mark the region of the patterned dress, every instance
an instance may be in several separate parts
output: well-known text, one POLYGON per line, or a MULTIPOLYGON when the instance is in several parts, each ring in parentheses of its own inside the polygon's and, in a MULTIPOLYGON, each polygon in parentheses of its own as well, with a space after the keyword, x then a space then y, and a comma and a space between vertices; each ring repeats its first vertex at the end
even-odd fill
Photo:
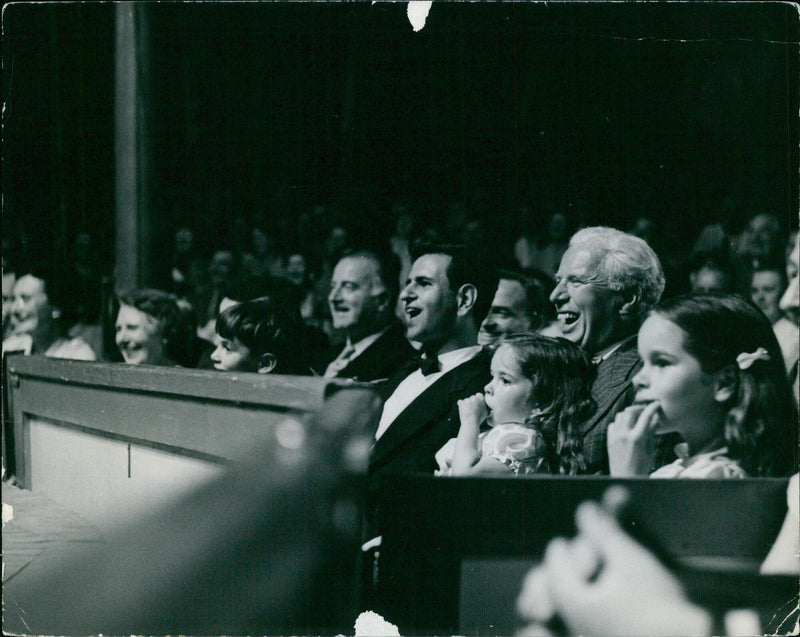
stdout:
POLYGON ((678 478, 701 479, 742 479, 750 477, 740 466, 737 461, 727 457, 727 446, 713 451, 690 456, 686 443, 681 443, 675 446, 675 453, 679 459, 658 469, 650 474, 650 478, 662 479, 678 478))
MULTIPOLYGON (((547 446, 540 432, 532 427, 515 424, 502 424, 492 427, 489 431, 479 434, 482 456, 489 456, 508 466, 515 475, 523 474, 546 473, 550 472, 548 460, 547 446)), ((451 438, 436 454, 436 458, 439 468, 436 475, 450 475, 450 470, 456 438, 451 438)))

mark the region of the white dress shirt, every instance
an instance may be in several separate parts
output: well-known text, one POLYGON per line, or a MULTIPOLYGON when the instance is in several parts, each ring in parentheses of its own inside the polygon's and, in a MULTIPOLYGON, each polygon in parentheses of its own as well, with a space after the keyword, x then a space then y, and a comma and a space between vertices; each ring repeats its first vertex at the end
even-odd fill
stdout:
POLYGON ((379 425, 375 435, 376 440, 380 438, 399 415, 418 397, 429 387, 445 374, 460 365, 470 360, 480 352, 482 348, 478 345, 465 348, 457 349, 438 356, 439 363, 441 367, 440 371, 424 376, 420 369, 413 372, 401 382, 385 403, 379 425))

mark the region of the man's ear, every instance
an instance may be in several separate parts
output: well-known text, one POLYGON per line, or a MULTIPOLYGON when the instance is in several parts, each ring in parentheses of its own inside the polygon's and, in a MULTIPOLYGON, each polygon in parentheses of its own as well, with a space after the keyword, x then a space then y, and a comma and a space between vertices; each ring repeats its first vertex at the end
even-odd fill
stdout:
POLYGON ((738 374, 736 369, 733 365, 729 365, 714 374, 713 382, 714 384, 714 400, 720 403, 725 403, 734 395, 738 387, 738 374))
POLYGON ((260 365, 258 371, 259 374, 266 374, 271 372, 275 367, 277 363, 277 357, 273 354, 267 353, 261 356, 260 365))
POLYGON ((388 290, 382 289, 374 295, 377 306, 377 310, 380 312, 385 312, 390 311, 389 305, 390 297, 388 290))
POLYGON ((472 310, 477 299, 477 290, 475 286, 471 284, 463 284, 458 290, 456 294, 457 315, 462 316, 467 314, 472 310))
POLYGON ((639 309, 640 298, 638 293, 634 291, 624 291, 620 293, 620 298, 619 315, 624 318, 630 318, 636 315, 639 309))

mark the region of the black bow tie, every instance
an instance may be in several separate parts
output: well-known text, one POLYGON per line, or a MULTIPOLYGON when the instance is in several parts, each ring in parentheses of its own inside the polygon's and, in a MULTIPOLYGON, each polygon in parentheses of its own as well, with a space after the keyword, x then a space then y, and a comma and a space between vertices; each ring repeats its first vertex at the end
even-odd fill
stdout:
POLYGON ((432 356, 422 355, 418 360, 421 372, 425 376, 441 371, 441 367, 437 356, 433 355, 432 356))

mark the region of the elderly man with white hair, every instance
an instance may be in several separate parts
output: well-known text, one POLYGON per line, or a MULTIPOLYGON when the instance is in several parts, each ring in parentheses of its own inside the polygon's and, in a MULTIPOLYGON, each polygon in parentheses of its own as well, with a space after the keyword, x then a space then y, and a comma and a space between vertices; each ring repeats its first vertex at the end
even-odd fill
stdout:
POLYGON ((637 350, 637 332, 648 311, 659 301, 665 282, 663 270, 658 257, 645 241, 635 236, 607 227, 583 228, 573 235, 556 274, 556 286, 549 297, 556 307, 559 325, 564 337, 580 346, 593 357, 597 373, 591 392, 598 406, 595 414, 581 425, 585 466, 584 472, 608 474, 608 457, 606 447, 606 429, 616 414, 632 403, 634 394, 631 379, 641 365, 637 350))

